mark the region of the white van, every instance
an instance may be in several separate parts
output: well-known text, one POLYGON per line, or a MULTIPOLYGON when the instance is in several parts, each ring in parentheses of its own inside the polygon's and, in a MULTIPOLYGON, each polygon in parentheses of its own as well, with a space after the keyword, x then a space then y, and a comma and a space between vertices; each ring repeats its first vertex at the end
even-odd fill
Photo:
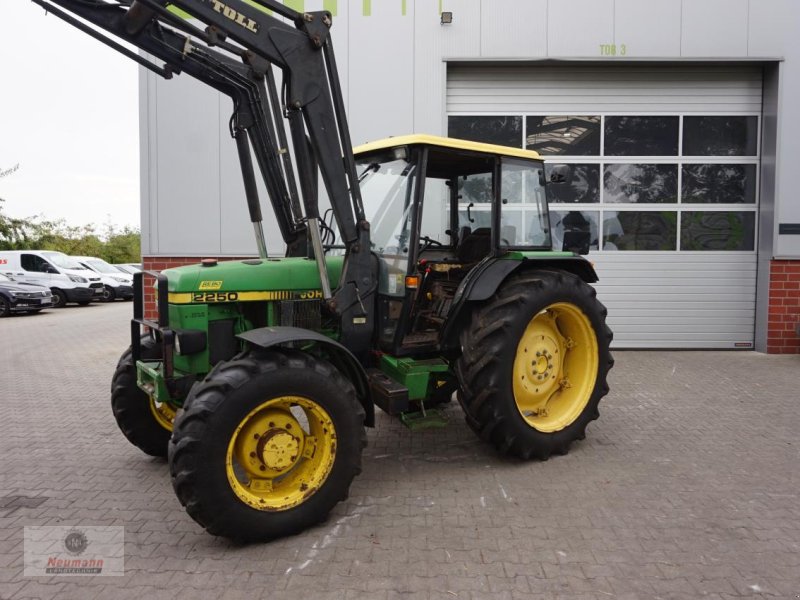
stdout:
POLYGON ((82 256, 71 256, 83 266, 88 269, 99 275, 104 286, 104 301, 112 301, 117 298, 125 300, 129 300, 133 298, 133 276, 129 274, 120 272, 117 268, 108 263, 102 259, 96 257, 82 256))
POLYGON ((0 251, 0 272, 17 281, 42 285, 50 288, 53 295, 53 307, 62 307, 69 302, 85 305, 94 300, 102 299, 104 288, 99 276, 88 270, 64 253, 54 251, 25 250, 21 251, 0 251))

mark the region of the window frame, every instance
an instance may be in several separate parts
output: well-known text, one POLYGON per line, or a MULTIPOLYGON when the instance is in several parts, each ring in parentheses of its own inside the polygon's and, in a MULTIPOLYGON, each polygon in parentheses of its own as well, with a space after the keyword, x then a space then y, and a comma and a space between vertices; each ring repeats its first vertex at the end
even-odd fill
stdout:
POLYGON ((660 254, 711 255, 755 255, 759 246, 761 162, 763 118, 760 111, 713 111, 709 110, 689 111, 576 111, 572 109, 564 111, 484 111, 468 112, 458 111, 445 114, 445 126, 450 116, 492 116, 521 117, 523 148, 527 137, 527 116, 576 116, 600 116, 600 155, 564 155, 542 156, 544 163, 587 164, 600 164, 599 203, 552 203, 548 209, 554 211, 599 211, 598 240, 601 245, 604 238, 603 224, 605 211, 621 212, 626 210, 639 211, 658 211, 673 210, 677 212, 677 228, 676 249, 670 250, 593 250, 593 254, 635 254, 651 256, 660 254), (603 175, 606 164, 629 163, 676 164, 678 168, 678 190, 676 203, 657 204, 619 203, 605 203, 603 184, 603 175), (610 116, 677 116, 679 129, 677 156, 606 156, 605 151, 605 118, 610 116), (755 164, 755 201, 751 204, 733 203, 715 204, 682 202, 683 164, 708 164, 755 164), (712 117, 736 116, 741 117, 755 117, 757 121, 756 134, 756 154, 752 156, 699 156, 683 154, 684 117, 712 117), (754 212, 754 249, 745 251, 731 250, 684 250, 680 247, 682 212, 754 212))

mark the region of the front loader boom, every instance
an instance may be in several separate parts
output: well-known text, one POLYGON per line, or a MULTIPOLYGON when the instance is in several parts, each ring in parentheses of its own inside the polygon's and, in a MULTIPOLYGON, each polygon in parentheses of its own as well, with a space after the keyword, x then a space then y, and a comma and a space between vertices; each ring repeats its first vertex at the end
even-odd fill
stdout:
POLYGON ((341 321, 341 339, 355 354, 363 356, 368 350, 374 323, 373 296, 377 287, 370 254, 369 226, 364 215, 334 54, 330 39, 331 14, 326 11, 301 14, 271 0, 259 0, 258 4, 292 21, 295 27, 240 0, 179 0, 171 3, 207 25, 202 31, 165 9, 166 1, 138 0, 111 3, 100 0, 31 0, 164 77, 183 71, 233 98, 234 104, 231 132, 237 144, 248 204, 261 256, 265 256, 260 209, 250 155, 252 146, 289 255, 301 255, 310 246, 317 263, 324 299, 341 321), (316 173, 320 172, 346 252, 343 273, 336 290, 331 290, 321 237, 316 173), (304 211, 300 212, 294 180, 271 71, 272 64, 282 70, 284 90, 282 110, 288 121, 304 211), (165 62, 163 67, 131 52, 74 17, 91 22, 113 36, 130 43, 165 62))

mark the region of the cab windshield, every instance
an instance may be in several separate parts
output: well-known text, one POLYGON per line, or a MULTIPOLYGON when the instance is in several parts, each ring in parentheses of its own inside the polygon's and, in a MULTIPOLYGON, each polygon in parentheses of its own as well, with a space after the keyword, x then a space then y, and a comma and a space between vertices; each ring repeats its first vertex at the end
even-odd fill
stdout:
POLYGON ((56 266, 61 268, 75 270, 88 270, 84 266, 71 257, 59 252, 48 251, 41 254, 56 266))
POLYGON ((365 214, 370 225, 372 248, 379 255, 407 255, 411 233, 409 213, 413 205, 413 182, 416 170, 415 164, 403 158, 396 158, 390 156, 383 160, 373 157, 356 162, 365 214))
POLYGON ((102 260, 98 259, 85 260, 85 263, 92 269, 99 273, 102 273, 115 275, 119 275, 119 271, 115 268, 109 264, 102 260))

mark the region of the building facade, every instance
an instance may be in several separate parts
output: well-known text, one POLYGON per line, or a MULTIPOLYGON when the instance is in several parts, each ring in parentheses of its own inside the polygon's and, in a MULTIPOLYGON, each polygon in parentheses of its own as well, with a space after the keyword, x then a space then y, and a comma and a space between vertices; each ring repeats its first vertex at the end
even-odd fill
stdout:
MULTIPOLYGON (((296 10, 330 10, 335 14, 332 32, 354 144, 411 132, 447 135, 537 150, 549 164, 569 164, 569 181, 552 189, 551 226, 556 241, 569 229, 590 230, 600 298, 607 306, 617 348, 754 348, 764 352, 800 353, 800 201, 790 180, 793 164, 800 162, 800 112, 793 108, 800 97, 800 2, 783 0, 285 0, 296 10)), ((157 269, 196 261, 198 257, 238 257, 256 254, 233 140, 228 135, 230 100, 184 76, 166 82, 144 70, 141 75, 142 228, 144 264, 157 269)), ((263 202, 269 252, 279 254, 284 248, 263 202)), ((526 215, 522 207, 511 219, 525 233, 526 215)))

